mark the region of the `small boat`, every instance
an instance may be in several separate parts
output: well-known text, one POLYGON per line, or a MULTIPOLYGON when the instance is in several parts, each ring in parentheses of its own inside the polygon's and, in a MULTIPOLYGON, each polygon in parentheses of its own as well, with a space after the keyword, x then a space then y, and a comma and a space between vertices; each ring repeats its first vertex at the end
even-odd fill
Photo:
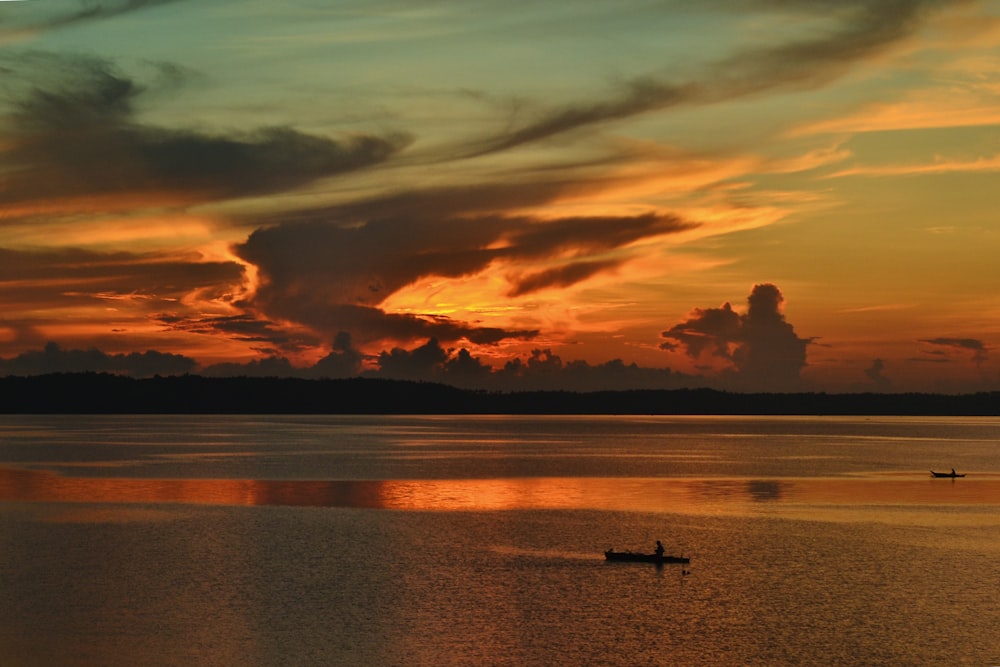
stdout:
POLYGON ((953 470, 950 472, 941 472, 931 471, 932 477, 939 478, 961 478, 967 476, 964 474, 958 474, 953 470))
POLYGON ((645 562, 659 564, 685 564, 690 563, 690 559, 686 557, 659 554, 655 553, 637 553, 629 551, 623 552, 617 552, 613 550, 609 550, 605 552, 605 557, 607 561, 630 562, 645 562))

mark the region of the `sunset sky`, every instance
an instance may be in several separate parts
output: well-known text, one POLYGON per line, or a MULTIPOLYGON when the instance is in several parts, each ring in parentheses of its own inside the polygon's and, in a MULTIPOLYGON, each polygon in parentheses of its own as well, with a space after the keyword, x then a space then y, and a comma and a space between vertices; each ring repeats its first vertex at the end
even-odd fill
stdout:
POLYGON ((1000 1, 836 0, 578 0, 567 2, 472 0, 20 0, 0 4, 0 375, 89 369, 138 375, 185 373, 401 377, 491 388, 604 388, 710 386, 737 390, 972 391, 1000 389, 1000 40, 1000 1))

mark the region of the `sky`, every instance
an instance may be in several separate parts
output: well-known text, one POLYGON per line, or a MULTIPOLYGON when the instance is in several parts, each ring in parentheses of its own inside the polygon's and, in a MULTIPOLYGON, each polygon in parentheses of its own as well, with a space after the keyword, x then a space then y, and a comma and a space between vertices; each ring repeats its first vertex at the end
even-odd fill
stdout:
POLYGON ((0 2, 0 374, 90 370, 128 374, 367 376, 440 381, 484 389, 605 389, 711 387, 736 391, 981 391, 1000 387, 1000 0, 581 0, 547 3, 500 0, 24 0, 0 2))

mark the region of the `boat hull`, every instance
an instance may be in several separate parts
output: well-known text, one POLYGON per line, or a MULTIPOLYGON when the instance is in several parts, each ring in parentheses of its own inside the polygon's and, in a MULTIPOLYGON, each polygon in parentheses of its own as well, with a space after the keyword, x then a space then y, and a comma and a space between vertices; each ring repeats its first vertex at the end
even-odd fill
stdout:
POLYGON ((948 472, 939 472, 931 471, 932 477, 939 478, 960 478, 965 477, 965 474, 960 474, 948 472))
POLYGON ((677 556, 650 554, 627 552, 617 552, 610 550, 605 552, 606 560, 620 562, 642 562, 658 564, 686 564, 690 562, 690 558, 677 556))

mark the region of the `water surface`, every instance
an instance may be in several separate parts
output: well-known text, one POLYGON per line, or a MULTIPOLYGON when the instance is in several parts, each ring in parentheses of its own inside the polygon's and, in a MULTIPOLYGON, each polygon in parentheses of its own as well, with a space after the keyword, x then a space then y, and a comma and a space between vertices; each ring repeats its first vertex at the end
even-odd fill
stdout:
POLYGON ((994 599, 1000 575, 1000 419, 491 417, 4 417, 0 428, 0 665, 441 665, 445 664, 860 665, 1000 664, 1000 613, 994 599), (605 563, 606 548, 650 549, 656 539, 692 560, 687 567, 605 563), (930 468, 968 471, 965 479, 930 479, 930 468))

